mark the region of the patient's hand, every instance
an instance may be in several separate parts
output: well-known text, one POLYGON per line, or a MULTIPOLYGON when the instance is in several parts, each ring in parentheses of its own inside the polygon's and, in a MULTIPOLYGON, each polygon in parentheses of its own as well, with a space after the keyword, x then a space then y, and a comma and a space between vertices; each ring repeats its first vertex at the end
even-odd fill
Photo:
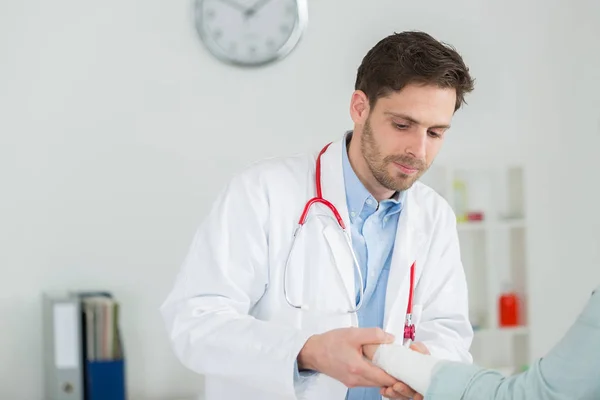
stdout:
MULTIPOLYGON (((381 395, 389 399, 396 400, 406 400, 410 399, 414 397, 415 400, 419 400, 419 395, 415 393, 416 392, 403 383, 398 381, 397 383, 392 386, 388 387, 384 387, 380 390, 381 395)), ((363 345, 363 354, 367 359, 372 360, 379 346, 380 345, 363 345)))
MULTIPOLYGON (((398 382, 391 387, 383 387, 381 390, 381 395, 389 399, 396 400, 403 400, 408 399, 419 400, 423 400, 423 396, 415 391, 407 385, 402 382, 398 382)), ((409 348, 423 354, 431 354, 424 344, 419 342, 414 342, 409 348)), ((363 351, 368 358, 372 360, 373 356, 377 350, 379 345, 368 345, 363 347, 363 351), (370 358, 364 351, 368 351, 371 356, 370 358), (364 347, 370 347, 367 349, 364 347)))
POLYGON ((417 393, 409 387, 401 382, 397 382, 393 387, 385 388, 381 388, 380 394, 384 397, 388 399, 395 400, 410 400, 408 399, 417 400, 423 400, 424 398, 421 394, 417 393))
POLYGON ((416 343, 411 344, 410 349, 411 349, 418 352, 422 354, 430 355, 430 353, 427 347, 423 343, 419 342, 414 342, 416 343))

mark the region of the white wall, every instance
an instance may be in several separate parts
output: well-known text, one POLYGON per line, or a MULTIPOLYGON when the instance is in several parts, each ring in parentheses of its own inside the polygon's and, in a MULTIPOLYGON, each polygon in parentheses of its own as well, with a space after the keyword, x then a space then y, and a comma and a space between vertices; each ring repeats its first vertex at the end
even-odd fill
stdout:
POLYGON ((554 9, 545 23, 547 27, 543 45, 547 58, 536 63, 539 70, 535 77, 535 93, 525 94, 539 111, 528 128, 528 148, 531 169, 529 179, 529 213, 532 223, 530 242, 531 248, 530 260, 533 266, 531 296, 532 349, 534 356, 541 356, 571 324, 589 297, 592 289, 600 284, 600 214, 597 200, 600 193, 597 164, 597 156, 600 145, 600 55, 593 41, 600 36, 600 3, 593 0, 579 0, 557 4, 548 4, 547 9, 554 9))
POLYGON ((16 0, 0 2, 0 324, 0 397, 15 400, 42 399, 40 292, 52 289, 105 289, 114 291, 122 303, 131 399, 156 399, 193 393, 201 388, 201 379, 183 369, 172 356, 157 309, 164 298, 194 232, 214 195, 231 173, 257 158, 315 148, 349 129, 348 105, 357 66, 365 52, 387 33, 408 29, 423 29, 456 46, 469 62, 478 84, 466 110, 460 111, 441 158, 445 160, 464 158, 525 160, 529 167, 530 260, 532 264, 534 353, 541 356, 564 331, 600 279, 600 250, 596 249, 600 216, 597 210, 598 193, 596 171, 593 158, 600 143, 600 125, 598 104, 600 59, 594 47, 600 32, 592 23, 599 10, 593 0, 506 2, 471 0, 421 2, 338 0, 309 1, 309 29, 297 50, 285 61, 259 70, 241 70, 217 63, 202 47, 191 24, 191 1, 127 0, 101 2, 16 0), (550 283, 563 285, 559 294, 549 287, 550 283))

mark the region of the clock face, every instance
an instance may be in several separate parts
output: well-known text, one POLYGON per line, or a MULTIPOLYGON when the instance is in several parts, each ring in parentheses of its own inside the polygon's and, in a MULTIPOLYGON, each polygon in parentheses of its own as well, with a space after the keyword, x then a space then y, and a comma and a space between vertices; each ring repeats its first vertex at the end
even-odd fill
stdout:
POLYGON ((307 17, 305 0, 197 0, 196 7, 196 25, 199 35, 209 51, 222 60, 233 64, 253 66, 262 65, 286 56, 297 44, 301 36, 307 17))

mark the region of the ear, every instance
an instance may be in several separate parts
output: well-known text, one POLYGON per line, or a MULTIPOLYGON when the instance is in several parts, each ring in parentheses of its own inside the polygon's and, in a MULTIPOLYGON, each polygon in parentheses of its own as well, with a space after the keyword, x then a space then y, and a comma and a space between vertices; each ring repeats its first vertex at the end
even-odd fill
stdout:
POLYGON ((369 105, 369 101, 366 95, 363 91, 357 90, 353 92, 350 105, 350 115, 354 123, 358 125, 363 125, 366 121, 369 115, 370 109, 369 105))

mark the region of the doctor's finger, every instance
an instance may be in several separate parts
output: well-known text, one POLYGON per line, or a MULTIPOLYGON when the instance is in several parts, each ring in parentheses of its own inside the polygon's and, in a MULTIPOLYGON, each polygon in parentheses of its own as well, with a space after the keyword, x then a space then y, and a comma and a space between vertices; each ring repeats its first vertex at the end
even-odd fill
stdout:
POLYGON ((354 333, 357 344, 363 345, 366 344, 386 344, 394 342, 394 336, 391 334, 386 332, 379 328, 355 328, 354 333))

